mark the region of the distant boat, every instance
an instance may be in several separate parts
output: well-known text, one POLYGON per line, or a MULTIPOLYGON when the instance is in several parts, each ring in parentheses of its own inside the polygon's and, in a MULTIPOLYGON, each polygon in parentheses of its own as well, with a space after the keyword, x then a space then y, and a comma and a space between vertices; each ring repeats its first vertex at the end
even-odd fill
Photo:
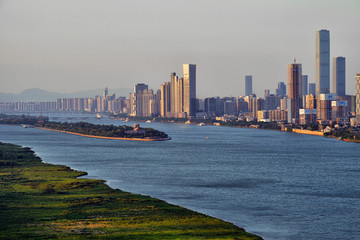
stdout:
POLYGON ((151 123, 151 120, 147 120, 146 123, 151 123))
POLYGON ((205 123, 202 122, 197 125, 199 126, 205 126, 205 123))
POLYGON ((190 120, 189 120, 184 123, 186 124, 191 124, 190 120))
POLYGON ((97 112, 96 117, 97 119, 101 119, 103 117, 98 113, 97 112))

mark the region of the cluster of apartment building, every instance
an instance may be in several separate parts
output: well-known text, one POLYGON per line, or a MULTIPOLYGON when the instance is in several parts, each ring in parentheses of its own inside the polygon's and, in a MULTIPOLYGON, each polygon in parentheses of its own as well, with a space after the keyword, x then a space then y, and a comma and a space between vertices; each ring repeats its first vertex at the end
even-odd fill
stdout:
POLYGON ((302 65, 295 62, 288 65, 288 84, 287 105, 288 115, 287 122, 303 124, 318 122, 324 124, 331 122, 344 123, 348 123, 353 116, 351 112, 355 113, 354 108, 355 97, 350 96, 345 94, 346 84, 346 73, 345 58, 340 56, 333 59, 332 89, 330 89, 330 34, 328 30, 321 30, 316 32, 316 51, 315 93, 310 91, 307 95, 308 83, 308 79, 302 73, 302 65))
POLYGON ((130 116, 147 117, 188 118, 209 118, 223 120, 270 121, 277 121, 291 123, 306 124, 318 122, 324 125, 331 122, 344 123, 357 120, 360 124, 360 73, 356 77, 356 95, 346 95, 346 72, 345 57, 333 57, 332 89, 330 89, 330 35, 328 30, 321 30, 316 32, 316 66, 315 83, 309 83, 308 75, 303 75, 302 64, 295 62, 288 64, 287 84, 279 81, 274 94, 270 94, 270 90, 266 89, 262 98, 253 93, 253 75, 245 75, 245 96, 231 97, 211 97, 203 99, 196 99, 196 64, 183 64, 183 77, 178 77, 175 72, 171 72, 169 81, 162 84, 159 90, 154 91, 143 83, 136 84, 128 99, 124 97, 115 98, 115 94, 109 95, 107 87, 104 91, 103 95, 92 98, 64 98, 51 102, 6 102, 0 103, 0 112, 20 111, 25 112, 59 111, 96 112, 122 113, 130 116))
POLYGON ((163 83, 158 91, 149 90, 147 85, 142 83, 138 84, 134 87, 134 92, 130 94, 130 116, 148 117, 157 116, 172 118, 183 118, 195 116, 197 111, 196 86, 196 64, 183 64, 183 77, 179 78, 174 71, 170 75, 170 81, 163 83))
POLYGON ((109 95, 108 92, 108 88, 105 88, 102 96, 98 96, 91 98, 60 98, 55 101, 39 102, 4 102, 0 103, 0 112, 63 112, 63 111, 70 112, 94 112, 98 113, 103 112, 124 113, 128 113, 130 108, 130 101, 124 97, 115 98, 115 94, 109 95))

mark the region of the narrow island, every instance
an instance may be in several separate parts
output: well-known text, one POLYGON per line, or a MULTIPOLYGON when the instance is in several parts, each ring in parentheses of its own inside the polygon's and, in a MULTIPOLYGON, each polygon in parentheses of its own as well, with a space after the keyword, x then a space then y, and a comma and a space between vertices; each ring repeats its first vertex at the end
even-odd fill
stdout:
POLYGON ((93 124, 85 122, 68 123, 56 122, 47 122, 45 123, 39 123, 34 126, 40 129, 49 130, 61 132, 87 137, 107 139, 123 140, 146 141, 164 141, 172 139, 165 133, 151 128, 140 128, 140 124, 134 124, 134 127, 124 125, 122 126, 107 125, 93 124))
POLYGON ((253 240, 262 238, 244 231, 245 230, 227 222, 177 206, 169 204, 161 200, 138 194, 134 194, 111 188, 101 180, 93 179, 77 178, 86 175, 86 172, 76 171, 65 166, 44 163, 30 148, 0 142, 0 239, 7 239, 234 239, 253 240))
POLYGON ((127 126, 125 125, 121 126, 107 125, 93 124, 85 122, 79 122, 73 123, 49 121, 48 117, 39 117, 20 115, 22 116, 12 115, 8 115, 0 114, 0 124, 22 125, 25 127, 35 127, 40 129, 49 130, 71 134, 87 137, 106 139, 122 140, 145 141, 161 141, 172 140, 166 133, 156 130, 152 128, 140 128, 140 124, 134 124, 134 126, 127 126))

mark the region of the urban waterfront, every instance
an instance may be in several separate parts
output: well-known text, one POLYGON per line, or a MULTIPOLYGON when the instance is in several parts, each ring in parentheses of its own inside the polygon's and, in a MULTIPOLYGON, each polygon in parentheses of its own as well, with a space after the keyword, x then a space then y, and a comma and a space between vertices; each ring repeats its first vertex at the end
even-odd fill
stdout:
MULTIPOLYGON (((140 123, 141 126, 154 128, 167 133, 173 140, 165 142, 142 142, 107 140, 88 138, 37 129, 0 125, 0 141, 30 146, 46 162, 65 165, 88 172, 90 178, 104 179, 112 187, 135 193, 140 193, 154 197, 229 221, 267 239, 354 239, 359 233, 360 191, 359 186, 360 178, 359 145, 355 143, 348 143, 320 137, 296 134, 277 131, 233 128, 164 123, 140 123)), ((87 121, 95 123, 121 125, 134 123, 130 122, 125 123, 105 118, 98 120, 93 115, 58 115, 57 121, 87 121)))

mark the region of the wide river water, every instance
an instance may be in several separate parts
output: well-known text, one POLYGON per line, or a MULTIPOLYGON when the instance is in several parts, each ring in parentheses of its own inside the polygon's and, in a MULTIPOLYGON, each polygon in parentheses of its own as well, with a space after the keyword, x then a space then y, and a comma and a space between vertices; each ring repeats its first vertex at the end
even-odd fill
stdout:
MULTIPOLYGON (((172 141, 158 142, 147 142, 112 140, 89 138, 32 128, 24 128, 17 126, 0 125, 0 141, 31 147, 45 162, 66 165, 76 169, 88 172, 90 178, 104 179, 111 187, 135 193, 147 195, 231 222, 261 236, 266 240, 279 239, 360 239, 360 144, 344 142, 321 137, 266 130, 236 128, 165 123, 139 123, 144 127, 150 127, 166 132, 172 137, 172 141)), ((85 121, 102 124, 127 125, 131 124, 105 118, 98 120, 92 115, 49 115, 51 120, 64 121, 85 121)))

